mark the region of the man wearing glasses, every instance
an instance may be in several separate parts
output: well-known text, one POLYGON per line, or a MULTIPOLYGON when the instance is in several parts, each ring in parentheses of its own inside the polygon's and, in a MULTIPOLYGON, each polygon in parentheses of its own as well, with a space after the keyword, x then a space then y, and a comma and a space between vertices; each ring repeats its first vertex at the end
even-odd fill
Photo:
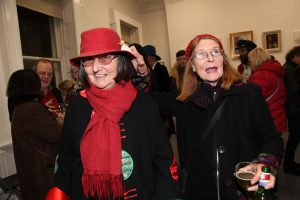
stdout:
POLYGON ((33 70, 37 73, 41 80, 41 86, 42 96, 41 103, 45 104, 49 109, 50 112, 54 113, 54 112, 58 106, 59 103, 63 103, 63 99, 61 93, 57 88, 55 84, 55 82, 53 78, 54 74, 53 73, 53 67, 51 61, 50 61, 46 59, 39 59, 34 66, 33 70))

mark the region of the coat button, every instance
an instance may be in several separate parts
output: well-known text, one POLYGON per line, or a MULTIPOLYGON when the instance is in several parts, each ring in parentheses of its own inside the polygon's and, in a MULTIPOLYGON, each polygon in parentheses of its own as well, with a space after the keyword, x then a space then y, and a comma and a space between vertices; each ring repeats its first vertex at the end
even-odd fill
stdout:
POLYGON ((219 146, 218 150, 220 154, 223 154, 224 153, 226 149, 225 146, 219 146))
POLYGON ((231 186, 232 184, 232 180, 228 178, 226 180, 225 178, 224 184, 227 186, 231 186))

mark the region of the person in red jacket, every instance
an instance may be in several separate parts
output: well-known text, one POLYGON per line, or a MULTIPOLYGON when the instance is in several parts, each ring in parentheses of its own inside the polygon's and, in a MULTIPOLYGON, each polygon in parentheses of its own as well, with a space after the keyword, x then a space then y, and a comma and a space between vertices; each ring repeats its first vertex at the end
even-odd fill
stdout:
POLYGON ((263 95, 268 103, 268 106, 273 118, 277 132, 281 133, 287 130, 287 122, 285 112, 285 106, 287 95, 286 97, 286 92, 283 79, 284 70, 281 64, 276 60, 272 60, 271 55, 264 49, 260 48, 256 48, 250 51, 248 55, 250 66, 253 72, 248 81, 256 84, 261 87, 263 95))

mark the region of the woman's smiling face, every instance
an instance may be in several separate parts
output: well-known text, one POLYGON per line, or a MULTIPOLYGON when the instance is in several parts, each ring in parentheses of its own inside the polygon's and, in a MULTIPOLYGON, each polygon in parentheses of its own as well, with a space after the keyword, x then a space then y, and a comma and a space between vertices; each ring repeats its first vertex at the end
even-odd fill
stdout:
POLYGON ((194 54, 192 62, 192 65, 193 69, 203 81, 204 82, 208 83, 214 86, 216 85, 223 74, 223 51, 215 40, 209 39, 201 39, 198 44, 194 50, 194 54))
POLYGON ((118 61, 118 57, 109 55, 108 56, 104 56, 100 58, 93 58, 92 65, 90 62, 92 61, 85 61, 84 64, 84 69, 90 82, 94 85, 100 89, 107 90, 112 89, 115 85, 116 84, 115 79, 117 75, 118 61), (107 63, 102 63, 105 62, 107 63))

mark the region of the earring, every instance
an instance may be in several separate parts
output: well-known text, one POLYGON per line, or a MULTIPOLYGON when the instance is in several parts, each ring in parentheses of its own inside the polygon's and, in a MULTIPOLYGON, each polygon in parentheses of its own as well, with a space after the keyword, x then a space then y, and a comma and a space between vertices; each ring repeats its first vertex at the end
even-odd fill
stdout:
POLYGON ((195 72, 196 72, 196 70, 194 66, 192 66, 192 71, 195 72))

